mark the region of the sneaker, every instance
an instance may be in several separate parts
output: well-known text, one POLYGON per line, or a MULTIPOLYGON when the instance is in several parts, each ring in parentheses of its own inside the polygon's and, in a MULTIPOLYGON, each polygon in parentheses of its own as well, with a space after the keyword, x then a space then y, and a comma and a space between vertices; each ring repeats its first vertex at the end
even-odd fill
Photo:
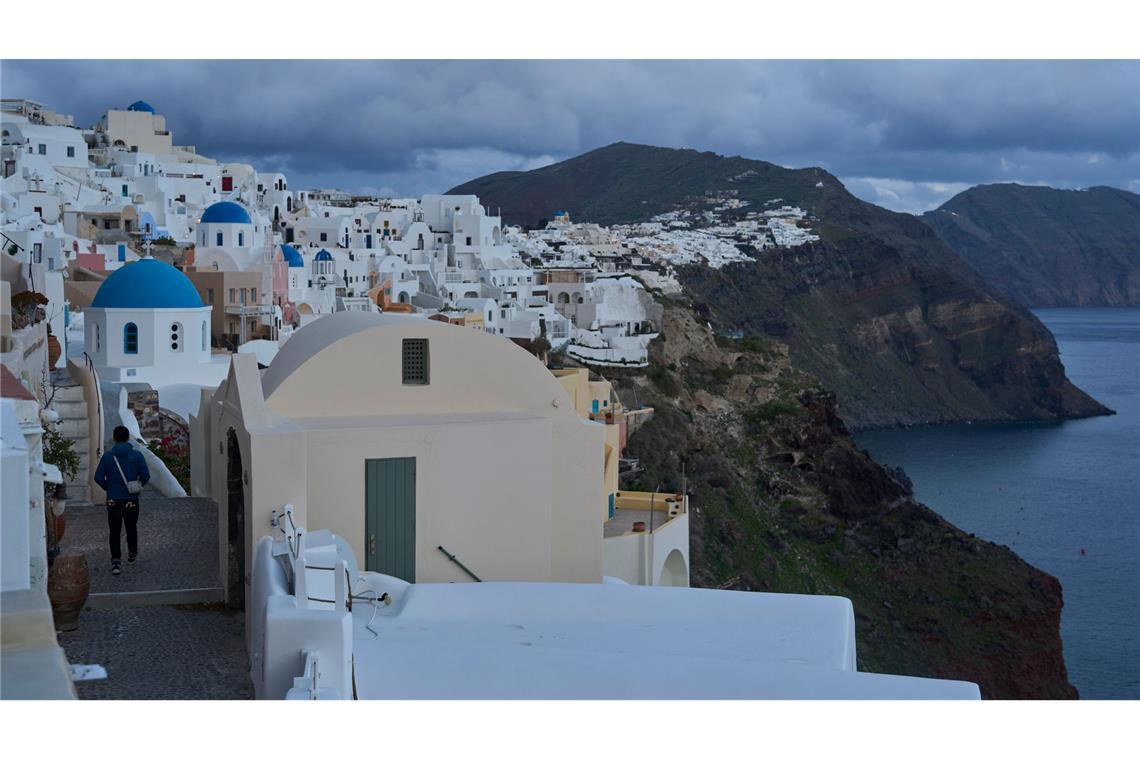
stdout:
POLYGON ((112 563, 111 572, 112 575, 119 575, 121 572, 121 567, 120 563, 116 562, 112 563))
POLYGON ((137 552, 133 553, 129 553, 128 558, 128 562, 130 563, 134 563, 137 557, 137 552))

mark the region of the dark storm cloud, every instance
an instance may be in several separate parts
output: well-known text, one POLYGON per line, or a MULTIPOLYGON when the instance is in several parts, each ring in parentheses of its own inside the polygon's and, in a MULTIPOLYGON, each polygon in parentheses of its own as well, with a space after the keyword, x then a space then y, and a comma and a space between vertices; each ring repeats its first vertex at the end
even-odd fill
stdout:
POLYGON ((165 115, 177 141, 196 145, 203 154, 289 172, 295 185, 328 185, 412 194, 442 190, 488 171, 531 168, 619 140, 744 155, 790 166, 820 165, 842 178, 857 194, 904 211, 929 208, 970 183, 1006 181, 1074 186, 1105 184, 1140 190, 1140 65, 1136 62, 636 62, 622 61, 542 62, 194 61, 140 62, 7 61, 2 72, 3 97, 27 97, 75 115, 79 123, 92 124, 106 108, 146 99, 165 115))

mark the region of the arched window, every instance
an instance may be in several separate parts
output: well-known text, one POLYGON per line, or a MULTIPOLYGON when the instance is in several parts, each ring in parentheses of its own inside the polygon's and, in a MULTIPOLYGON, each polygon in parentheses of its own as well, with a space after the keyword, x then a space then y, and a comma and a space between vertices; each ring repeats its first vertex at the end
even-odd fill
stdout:
POLYGON ((570 301, 570 297, 568 292, 562 292, 557 295, 558 303, 563 304, 568 304, 570 301))
POLYGON ((201 343, 202 351, 208 351, 208 326, 207 321, 204 320, 201 325, 201 343))
POLYGON ((183 332, 181 323, 176 323, 171 324, 170 331, 170 347, 172 352, 181 352, 183 348, 182 333, 183 332))
POLYGON ((124 339, 124 347, 123 349, 125 354, 138 354, 138 328, 135 323, 131 322, 125 325, 123 333, 124 339))

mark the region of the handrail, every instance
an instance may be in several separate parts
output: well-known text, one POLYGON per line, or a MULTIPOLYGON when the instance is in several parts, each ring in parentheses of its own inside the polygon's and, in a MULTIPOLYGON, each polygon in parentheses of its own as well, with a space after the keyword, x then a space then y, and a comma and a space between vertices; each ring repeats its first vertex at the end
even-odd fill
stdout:
POLYGON ((476 582, 481 582, 483 581, 461 562, 455 555, 450 553, 441 545, 436 547, 451 561, 457 565, 469 576, 476 582))

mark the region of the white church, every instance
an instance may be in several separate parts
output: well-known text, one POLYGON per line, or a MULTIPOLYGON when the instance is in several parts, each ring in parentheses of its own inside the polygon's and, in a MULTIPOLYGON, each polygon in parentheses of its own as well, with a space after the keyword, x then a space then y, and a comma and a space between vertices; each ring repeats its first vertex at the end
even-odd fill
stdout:
POLYGON ((212 360, 210 341, 211 306, 204 305, 192 282, 172 265, 149 258, 121 266, 103 282, 89 307, 84 310, 85 347, 101 377, 114 382, 146 383, 156 388, 163 385, 186 383, 216 386, 224 376, 225 364, 212 360))

